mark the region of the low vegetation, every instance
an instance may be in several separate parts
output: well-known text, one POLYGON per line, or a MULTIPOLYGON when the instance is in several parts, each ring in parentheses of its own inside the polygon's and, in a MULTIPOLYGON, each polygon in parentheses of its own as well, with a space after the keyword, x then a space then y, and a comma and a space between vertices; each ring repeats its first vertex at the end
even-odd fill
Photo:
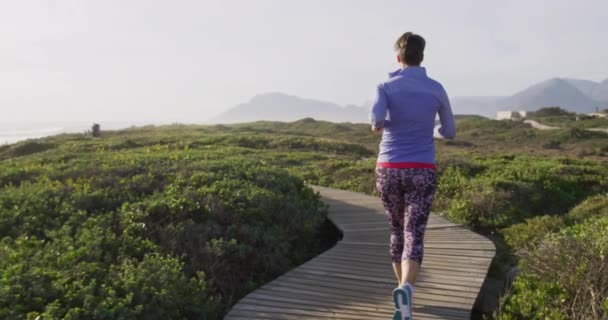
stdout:
MULTIPOLYGON (((544 108, 529 114, 528 118, 538 120, 544 124, 551 126, 570 128, 577 128, 581 129, 586 128, 601 128, 608 129, 608 117, 601 117, 572 113, 558 107, 551 107, 549 108, 544 108)), ((604 114, 608 116, 608 112, 604 114)))
MULTIPOLYGON (((252 149, 237 146, 244 140, 219 137, 215 143, 206 143, 204 138, 184 142, 179 134, 167 135, 159 131, 156 137, 138 131, 137 138, 127 138, 131 133, 114 133, 102 140, 67 136, 52 138, 53 142, 23 142, 3 151, 4 160, 0 164, 0 319, 219 319, 231 304, 246 293, 317 254, 330 238, 322 234, 326 216, 325 208, 318 198, 301 180, 276 166, 247 155, 252 149)), ((292 145, 282 138, 272 142, 300 147, 301 139, 295 139, 292 145)), ((332 148, 323 142, 310 148, 332 148)))
POLYGON ((605 259, 608 248, 608 216, 592 218, 566 228, 547 234, 533 246, 526 246, 518 251, 522 273, 515 281, 496 316, 497 319, 606 319, 608 315, 608 264, 605 259))
MULTIPOLYGON (((67 134, 0 147, 0 319, 55 319, 160 318, 217 319, 238 299, 254 288, 313 256, 332 244, 339 235, 326 224, 325 208, 305 183, 339 188, 374 194, 374 160, 379 139, 365 124, 338 124, 305 119, 292 123, 263 122, 226 126, 154 126, 104 132, 98 137, 67 134)), ((556 131, 540 131, 517 121, 496 121, 478 117, 458 117, 459 137, 453 141, 438 140, 440 185, 433 210, 493 239, 500 251, 492 267, 491 277, 501 278, 517 265, 521 273, 511 287, 495 317, 501 319, 604 319, 608 314, 605 271, 608 263, 605 256, 608 197, 608 134, 573 128, 556 131)))

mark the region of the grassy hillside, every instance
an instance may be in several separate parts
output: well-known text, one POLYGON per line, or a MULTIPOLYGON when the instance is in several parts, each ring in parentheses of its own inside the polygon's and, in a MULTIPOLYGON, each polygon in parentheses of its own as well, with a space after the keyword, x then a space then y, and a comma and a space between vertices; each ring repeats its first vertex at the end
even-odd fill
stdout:
MULTIPOLYGON (((335 241, 335 232, 325 235, 325 208, 314 193, 299 179, 264 159, 273 159, 274 163, 287 164, 292 154, 279 152, 291 148, 341 152, 352 147, 355 153, 361 152, 361 147, 325 141, 312 142, 307 138, 259 137, 254 143, 264 143, 271 151, 251 147, 252 140, 247 135, 209 134, 213 129, 186 128, 180 126, 109 132, 99 139, 67 135, 12 145, 1 150, 0 178, 0 319, 167 319, 220 319, 227 308, 246 293, 315 255, 335 241)), ((318 153, 303 151, 300 160, 318 157, 318 153)))
MULTIPOLYGON (((522 154, 536 156, 560 156, 567 155, 571 157, 589 159, 608 160, 608 134, 600 132, 592 132, 573 127, 564 126, 564 130, 548 131, 541 131, 533 128, 529 125, 519 121, 500 121, 474 116, 457 117, 458 134, 456 139, 451 141, 443 140, 437 140, 437 147, 439 155, 448 155, 462 152, 482 155, 503 154, 522 154)), ((254 136, 262 133, 269 134, 279 134, 291 136, 305 136, 331 139, 359 144, 370 150, 375 152, 380 139, 379 135, 370 134, 369 126, 365 124, 335 123, 304 119, 293 123, 260 122, 228 126, 221 126, 215 127, 218 132, 227 132, 254 136)), ((551 116, 534 118, 543 122, 551 116)))
MULTIPOLYGON (((380 137, 363 124, 333 123, 305 119, 291 123, 262 122, 225 126, 153 126, 105 132, 98 138, 67 134, 0 147, 0 318, 89 319, 114 318, 219 318, 228 307, 247 292, 322 251, 339 236, 325 225, 325 208, 304 183, 323 185, 374 194, 374 161, 380 137)), ((464 116, 457 120, 459 135, 455 141, 438 140, 440 184, 433 210, 492 238, 500 250, 490 274, 502 279, 508 270, 536 252, 525 244, 553 243, 553 237, 575 241, 603 241, 602 235, 581 235, 579 225, 601 226, 608 186, 608 135, 574 128, 555 131, 539 131, 523 123, 464 116)), ((533 292, 541 292, 548 310, 560 316, 567 313, 554 304, 556 291, 567 295, 577 287, 557 285, 559 290, 538 291, 539 281, 549 276, 541 269, 525 266, 523 278, 508 297, 498 317, 530 318, 545 311, 521 304, 533 292)))
POLYGON ((586 128, 604 128, 608 129, 608 118, 593 117, 583 114, 572 113, 557 107, 552 107, 550 108, 544 108, 530 114, 529 118, 539 121, 546 125, 567 128, 577 128, 581 129, 586 128))

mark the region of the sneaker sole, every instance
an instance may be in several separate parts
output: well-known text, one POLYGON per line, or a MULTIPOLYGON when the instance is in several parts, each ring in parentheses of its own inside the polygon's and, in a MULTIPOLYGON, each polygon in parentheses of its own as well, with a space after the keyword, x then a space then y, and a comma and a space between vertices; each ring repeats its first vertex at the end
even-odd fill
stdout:
POLYGON ((399 288, 398 288, 393 291, 393 299, 395 306, 395 311, 394 315, 393 320, 411 320, 411 318, 403 315, 401 311, 401 307, 404 306, 410 306, 410 301, 407 293, 405 289, 399 288))
POLYGON ((398 310, 396 310, 394 314, 393 320, 403 320, 401 314, 402 313, 398 310))

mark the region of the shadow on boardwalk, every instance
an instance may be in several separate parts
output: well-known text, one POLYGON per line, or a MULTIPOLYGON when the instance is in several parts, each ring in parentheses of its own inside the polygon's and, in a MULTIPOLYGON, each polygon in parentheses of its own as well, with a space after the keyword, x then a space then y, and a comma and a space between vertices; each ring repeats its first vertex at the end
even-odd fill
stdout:
MULTIPOLYGON (((343 239, 332 248, 302 265, 297 267, 246 296, 233 307, 224 319, 391 319, 393 312, 391 294, 396 284, 390 263, 388 248, 389 229, 380 203, 377 198, 347 191, 315 187, 320 193, 324 202, 330 205, 329 217, 343 233, 343 239)), ((472 308, 495 252, 494 245, 487 239, 435 215, 430 216, 425 243, 425 258, 414 297, 414 319, 469 319, 472 308)))

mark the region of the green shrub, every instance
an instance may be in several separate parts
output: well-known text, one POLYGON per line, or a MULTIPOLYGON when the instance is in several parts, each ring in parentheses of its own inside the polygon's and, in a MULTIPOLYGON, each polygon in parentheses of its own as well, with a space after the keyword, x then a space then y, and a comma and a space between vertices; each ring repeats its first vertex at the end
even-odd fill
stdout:
MULTIPOLYGON (((36 141, 41 145, 11 145, 0 147, 0 196, 0 318, 72 317, 99 318, 152 316, 150 304, 159 304, 159 316, 193 318, 193 312, 210 319, 222 317, 224 311, 246 293, 331 245, 327 238, 336 239, 335 230, 320 238, 321 226, 326 223, 324 207, 303 182, 375 194, 375 154, 380 136, 371 134, 367 124, 338 124, 306 119, 292 123, 263 122, 226 126, 150 126, 117 131, 105 131, 103 140, 70 133, 36 141), (148 294, 160 286, 129 273, 136 271, 154 275, 153 270, 167 270, 167 278, 160 277, 161 284, 174 280, 181 288, 167 285, 172 294, 189 302, 187 294, 204 296, 194 311, 158 292, 158 297, 148 294), (137 283, 150 290, 142 292, 129 284, 137 283), (8 151, 21 148, 21 156, 8 155, 8 151), (161 296, 168 301, 153 302, 161 296)), ((458 120, 459 140, 448 145, 444 142, 437 143, 439 184, 433 209, 497 240, 499 271, 509 269, 515 260, 508 253, 512 249, 540 243, 547 233, 604 213, 605 196, 589 197, 608 193, 608 168, 605 161, 565 158, 590 149, 597 158, 605 146, 606 134, 567 130, 540 132, 521 122, 468 117, 458 120), (541 148, 552 140, 560 144, 560 158, 555 151, 541 148), (536 156, 521 156, 534 150, 536 156), (567 212, 588 197, 586 202, 567 212)), ((535 305, 511 304, 530 314, 558 318, 564 314, 552 306, 564 288, 551 281, 540 283, 530 271, 519 284, 520 300, 532 300, 535 305)), ((563 121, 563 116, 554 116, 555 121, 563 121)))
POLYGON ((590 197, 586 199, 578 205, 571 210, 568 214, 566 218, 574 222, 578 222, 586 219, 590 217, 601 216, 608 217, 608 194, 603 194, 590 197))
POLYGON ((228 307, 248 292, 317 254, 324 241, 318 238, 326 219, 326 211, 318 196, 295 176, 262 160, 247 157, 253 150, 236 149, 232 146, 215 146, 202 152, 191 149, 171 136, 163 138, 166 144, 139 141, 122 147, 109 132, 97 147, 75 144, 70 152, 52 150, 42 156, 6 160, 0 163, 0 254, 0 319, 41 318, 47 319, 220 319, 228 307))
POLYGON ((482 184, 470 186, 460 192, 456 198, 451 200, 447 213, 448 217, 454 221, 474 227, 481 228, 491 226, 498 226, 507 224, 513 214, 513 208, 511 204, 511 200, 512 196, 510 192, 491 186, 482 184))
POLYGON ((519 251, 523 273, 515 282, 511 294, 507 296, 501 309, 497 314, 498 319, 606 319, 608 312, 606 301, 608 297, 608 259, 606 254, 608 250, 608 217, 590 219, 583 223, 569 227, 544 239, 534 248, 519 251))
POLYGON ((513 225, 503 230, 503 234, 508 245, 515 250, 518 250, 522 248, 528 248, 535 245, 547 235, 558 231, 565 227, 565 225, 562 216, 551 216, 545 215, 543 216, 535 217, 527 219, 525 222, 513 225))
POLYGON ((442 160, 449 165, 441 165, 439 183, 435 204, 435 211, 446 213, 452 220, 480 229, 505 227, 522 222, 531 217, 547 214, 565 214, 568 210, 587 197, 608 190, 608 181, 600 177, 608 175, 608 169, 600 164, 593 165, 582 161, 561 161, 549 159, 538 159, 523 157, 499 157, 491 158, 466 160, 462 158, 455 160, 442 160))
POLYGON ((0 154, 0 160, 4 158, 8 158, 25 156, 45 151, 51 149, 55 147, 55 145, 51 143, 34 140, 27 140, 10 146, 5 147, 0 154))
POLYGON ((218 316, 213 313, 216 306, 215 298, 208 296, 204 273, 200 272, 192 277, 188 277, 183 271, 184 266, 182 262, 173 257, 154 254, 147 254, 141 261, 129 259, 124 260, 119 264, 111 266, 107 273, 107 277, 102 283, 92 280, 88 283, 77 283, 80 287, 64 293, 67 296, 61 296, 46 306, 43 313, 32 312, 27 315, 31 317, 39 314, 43 319, 177 319, 181 318, 192 319, 199 319, 218 316))
POLYGON ((543 107, 545 108, 541 108, 536 111, 532 112, 529 113, 529 116, 534 117, 540 117, 561 116, 575 116, 575 114, 568 111, 559 107, 543 107))
POLYGON ((561 147, 561 142, 556 140, 550 140, 550 141, 543 145, 542 147, 546 149, 560 149, 561 147))
POLYGON ((560 308, 561 301, 566 300, 566 294, 561 286, 555 282, 540 282, 536 278, 523 274, 518 277, 514 282, 508 297, 494 314, 494 319, 501 320, 544 320, 548 319, 563 320, 571 319, 560 308))

